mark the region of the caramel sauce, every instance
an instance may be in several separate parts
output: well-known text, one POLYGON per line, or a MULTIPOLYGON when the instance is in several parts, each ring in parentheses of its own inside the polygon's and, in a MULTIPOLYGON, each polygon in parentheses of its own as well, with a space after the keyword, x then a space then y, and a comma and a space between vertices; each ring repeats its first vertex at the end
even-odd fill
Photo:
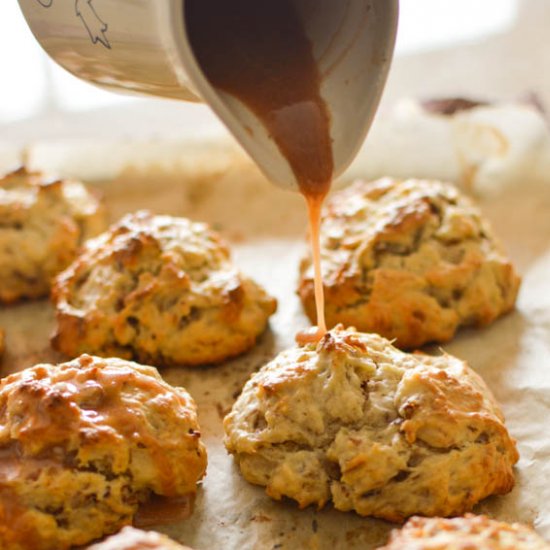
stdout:
POLYGON ((54 458, 48 457, 42 457, 38 458, 32 457, 28 457, 22 458, 20 448, 17 442, 12 442, 7 446, 0 449, 0 487, 9 485, 13 482, 20 479, 29 479, 36 478, 42 470, 49 468, 59 468, 59 463, 54 458))
MULTIPOLYGON (((176 408, 184 403, 182 397, 167 390, 159 379, 122 366, 108 366, 90 356, 84 355, 74 360, 73 367, 58 371, 54 379, 47 368, 35 366, 25 381, 18 384, 14 374, 14 394, 23 409, 25 440, 41 439, 45 446, 36 457, 25 453, 25 446, 19 441, 11 441, 0 448, 0 540, 2 536, 1 524, 8 522, 15 526, 7 535, 17 537, 6 542, 13 542, 16 547, 39 548, 41 541, 26 517, 29 507, 19 502, 11 490, 11 485, 22 480, 32 483, 44 469, 73 468, 72 457, 62 447, 76 434, 90 434, 90 444, 95 445, 104 440, 105 444, 117 446, 116 438, 122 437, 135 442, 151 455, 158 474, 163 496, 150 494, 148 500, 140 506, 134 522, 142 527, 180 521, 188 518, 193 511, 194 493, 179 496, 174 477, 173 460, 166 453, 167 442, 156 437, 150 421, 140 403, 133 404, 133 395, 138 391, 156 401, 156 407, 176 408), (76 421, 67 411, 75 411, 76 421)), ((178 436, 193 439, 199 435, 196 431, 178 436)))
POLYGON ((97 378, 104 390, 100 403, 95 404, 97 411, 98 417, 102 417, 101 422, 114 427, 120 433, 130 440, 137 440, 147 448, 147 452, 151 455, 157 469, 164 494, 172 496, 176 494, 176 488, 174 482, 172 466, 166 456, 163 444, 150 432, 144 419, 137 416, 135 411, 127 406, 122 400, 121 389, 127 383, 136 388, 142 389, 144 393, 156 395, 162 392, 162 388, 157 380, 148 376, 138 376, 133 372, 123 368, 109 369, 97 370, 97 378))
POLYGON ((320 233, 321 225, 321 212, 324 196, 313 195, 315 196, 307 196, 310 239, 314 269, 314 287, 316 308, 317 320, 317 331, 313 337, 313 341, 318 341, 327 331, 324 310, 324 293, 321 266, 320 233))
MULTIPOLYGON (((21 462, 19 450, 13 446, 0 449, 0 483, 34 469, 63 466, 66 457, 46 452, 58 445, 63 445, 78 431, 102 434, 106 432, 106 440, 112 442, 112 437, 122 437, 135 442, 149 454, 154 462, 163 494, 172 497, 177 495, 172 464, 166 454, 164 443, 157 438, 139 407, 132 407, 129 397, 125 393, 125 385, 151 396, 159 396, 166 392, 159 381, 153 377, 137 373, 126 367, 93 366, 94 360, 88 356, 80 356, 74 369, 69 369, 58 375, 54 386, 35 381, 22 387, 33 389, 26 391, 19 390, 18 397, 24 403, 26 440, 40 439, 44 446, 37 457, 26 456, 21 462), (114 429, 114 434, 109 431, 110 426, 114 429)), ((174 405, 179 396, 170 394, 162 401, 167 408, 174 405)))
POLYGON ((3 484, 8 483, 20 476, 23 466, 21 461, 19 452, 16 445, 12 445, 0 449, 0 483, 3 484))
POLYGON ((320 258, 319 232, 321 205, 330 187, 334 169, 329 111, 321 95, 321 75, 313 53, 313 48, 296 7, 296 0, 188 0, 185 5, 187 29, 191 45, 198 62, 212 86, 239 99, 263 124, 280 151, 289 163, 308 206, 310 232, 315 270, 315 289, 318 327, 313 338, 317 340, 326 332, 320 258))

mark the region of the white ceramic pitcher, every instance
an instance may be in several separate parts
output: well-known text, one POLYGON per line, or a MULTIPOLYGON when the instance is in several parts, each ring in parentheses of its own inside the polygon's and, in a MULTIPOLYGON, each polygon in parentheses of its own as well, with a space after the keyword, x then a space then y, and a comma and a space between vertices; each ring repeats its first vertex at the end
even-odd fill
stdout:
MULTIPOLYGON (((297 189, 294 174, 263 126, 245 106, 234 98, 213 88, 207 81, 193 54, 186 31, 185 2, 191 0, 18 0, 33 34, 52 59, 77 76, 107 89, 185 100, 206 102, 217 114, 270 180, 283 187, 297 189)), ((335 176, 339 175, 352 161, 370 126, 380 99, 392 58, 398 18, 398 0, 295 0, 312 43, 323 79, 321 91, 331 114, 335 176)))

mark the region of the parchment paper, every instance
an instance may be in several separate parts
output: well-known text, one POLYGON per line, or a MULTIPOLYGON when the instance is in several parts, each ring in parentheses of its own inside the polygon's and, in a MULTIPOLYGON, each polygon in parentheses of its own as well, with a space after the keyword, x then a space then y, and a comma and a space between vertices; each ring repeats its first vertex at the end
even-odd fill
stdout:
MULTIPOLYGON (((123 213, 146 207, 158 213, 179 214, 210 222, 231 241, 236 262, 277 297, 280 305, 268 331, 249 354, 218 367, 162 370, 162 374, 170 383, 185 386, 198 402, 201 427, 209 456, 208 474, 199 490, 192 518, 177 524, 160 526, 159 530, 196 549, 370 549, 384 543, 392 524, 330 509, 298 509, 291 501, 275 502, 265 495, 263 490, 244 481, 222 445, 222 420, 250 374, 284 348, 293 345, 295 331, 308 325, 295 293, 299 258, 304 250, 305 209, 301 197, 271 187, 240 153, 203 146, 182 151, 180 166, 170 172, 158 166, 128 168, 113 181, 94 184, 104 193, 114 221, 123 213)), ((480 203, 524 278, 516 311, 484 330, 464 330, 443 349, 464 359, 482 375, 502 405, 510 432, 517 438, 521 459, 516 469, 517 486, 509 496, 488 498, 475 509, 499 519, 529 523, 550 540, 550 400, 550 185, 530 183, 527 179, 522 186, 508 187, 480 203)), ((7 330, 7 352, 2 365, 2 375, 41 361, 56 361, 61 358, 49 349, 48 337, 53 328, 53 311, 47 300, 0 309, 0 326, 7 330)))

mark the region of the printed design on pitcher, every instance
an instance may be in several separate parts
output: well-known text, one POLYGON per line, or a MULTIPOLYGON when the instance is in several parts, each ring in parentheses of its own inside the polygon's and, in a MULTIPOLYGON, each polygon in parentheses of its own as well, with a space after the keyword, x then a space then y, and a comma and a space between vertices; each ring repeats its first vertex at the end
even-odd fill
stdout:
MULTIPOLYGON (((106 34, 108 30, 108 24, 102 20, 96 11, 92 3, 93 0, 75 0, 75 8, 76 16, 80 18, 93 44, 101 43, 106 48, 111 49, 111 46, 107 37, 106 34)), ((53 4, 54 0, 36 0, 43 8, 50 8, 53 4)))
POLYGON ((82 21, 88 33, 93 44, 100 43, 107 48, 111 50, 111 46, 105 32, 108 32, 108 24, 100 18, 92 4, 92 0, 75 0, 75 8, 76 14, 82 21))

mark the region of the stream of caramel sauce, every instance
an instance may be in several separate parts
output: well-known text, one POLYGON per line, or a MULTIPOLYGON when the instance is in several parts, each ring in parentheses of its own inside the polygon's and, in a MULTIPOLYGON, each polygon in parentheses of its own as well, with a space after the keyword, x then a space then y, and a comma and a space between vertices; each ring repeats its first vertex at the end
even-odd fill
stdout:
POLYGON ((321 75, 313 51, 313 47, 296 6, 297 0, 188 0, 185 4, 185 13, 190 43, 198 62, 212 86, 240 100, 263 124, 292 169, 300 189, 306 200, 315 273, 315 291, 317 314, 317 328, 303 332, 298 338, 298 342, 317 341, 326 333, 319 239, 322 203, 330 188, 334 168, 329 109, 321 95, 321 75))

